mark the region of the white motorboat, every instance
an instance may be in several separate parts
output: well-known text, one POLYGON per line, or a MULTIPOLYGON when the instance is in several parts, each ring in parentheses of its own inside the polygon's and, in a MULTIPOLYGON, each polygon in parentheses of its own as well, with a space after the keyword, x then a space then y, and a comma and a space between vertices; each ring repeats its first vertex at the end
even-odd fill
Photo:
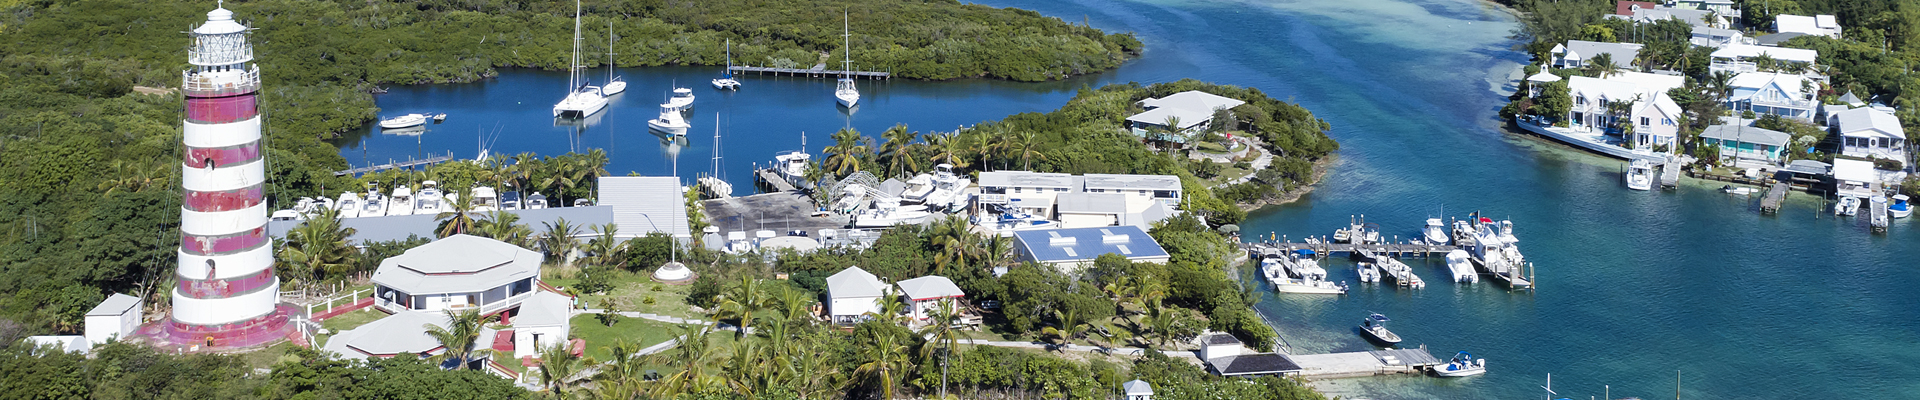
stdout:
POLYGON ((1625 178, 1626 184, 1629 189, 1643 191, 1650 190, 1652 186, 1652 164, 1646 160, 1637 158, 1630 162, 1625 174, 1625 178))
POLYGON ((1725 184, 1721 190, 1725 193, 1736 195, 1751 195, 1758 192, 1756 188, 1741 186, 1742 187, 1737 187, 1725 184))
POLYGON ((1440 377, 1463 377, 1484 374, 1486 370, 1484 359, 1475 358, 1469 353, 1463 351, 1458 353, 1446 364, 1434 368, 1434 374, 1440 377))
POLYGON ((810 160, 811 156, 803 150, 794 150, 780 153, 776 155, 777 172, 790 183, 797 185, 803 182, 807 182, 806 174, 807 166, 810 160))
POLYGON ((1019 211, 1015 208, 1007 207, 996 217, 986 217, 992 220, 986 220, 979 216, 974 217, 974 224, 993 232, 996 236, 1009 237, 1015 232, 1022 231, 1054 229, 1061 226, 1059 222, 1019 211))
POLYGON ((1510 220, 1501 220, 1498 224, 1498 235, 1502 241, 1510 245, 1517 243, 1518 239, 1513 235, 1514 223, 1510 220))
POLYGON ((664 107, 670 107, 676 109, 676 111, 683 111, 690 110, 695 100, 695 96, 691 89, 676 87, 672 89, 671 94, 667 100, 664 107))
POLYGON ((834 202, 827 211, 842 213, 852 213, 865 202, 868 191, 864 185, 855 183, 846 185, 843 189, 839 199, 834 202))
POLYGON ((471 204, 470 211, 476 213, 485 213, 494 211, 500 209, 499 197, 496 190, 491 187, 482 186, 471 189, 471 204))
POLYGON ((1870 229, 1876 232, 1885 232, 1888 228, 1890 224, 1890 219, 1891 212, 1879 212, 1879 210, 1886 209, 1888 201, 1887 197, 1880 195, 1875 195, 1868 199, 1866 206, 1870 229))
POLYGON ((1511 236, 1510 222, 1496 223, 1488 218, 1475 215, 1472 233, 1475 242, 1466 248, 1474 263, 1487 272, 1515 287, 1530 287, 1531 283, 1526 276, 1522 276, 1521 269, 1527 263, 1511 236))
POLYGON ((1909 201, 1910 197, 1904 194, 1897 194, 1891 197, 1892 201, 1888 206, 1889 213, 1892 218, 1905 218, 1910 216, 1912 212, 1912 207, 1909 201))
POLYGON ((1347 290, 1346 285, 1325 280, 1325 273, 1310 256, 1296 253, 1269 256, 1262 259, 1262 269, 1270 283, 1274 285, 1276 291, 1282 293, 1317 294, 1345 294, 1347 290), (1319 269, 1318 274, 1313 271, 1319 269))
POLYGON ((285 209, 272 212, 269 219, 272 221, 305 221, 307 218, 304 214, 292 209, 285 209))
POLYGON ((362 210, 362 205, 360 197, 355 192, 343 192, 335 203, 335 208, 338 212, 339 218, 354 218, 359 217, 362 210))
POLYGON ((437 186, 437 182, 432 180, 428 180, 421 183, 423 187, 414 197, 414 214, 419 215, 436 215, 441 212, 443 207, 442 203, 446 196, 437 186))
POLYGON ((1834 214, 1837 216, 1856 216, 1860 203, 1858 197, 1846 196, 1842 196, 1837 202, 1834 207, 1834 214))
POLYGON ((1446 226, 1443 220, 1439 218, 1428 218, 1422 232, 1425 241, 1430 244, 1437 245, 1445 245, 1451 241, 1446 231, 1446 226))
POLYGON ((394 189, 391 196, 389 196, 386 207, 388 216, 396 216, 411 215, 415 214, 416 206, 414 203, 414 195, 410 187, 402 185, 394 189))
POLYGON ((583 118, 599 112, 606 107, 607 101, 600 88, 589 84, 580 72, 581 67, 580 3, 576 0, 575 30, 573 40, 573 50, 570 62, 569 93, 553 107, 553 117, 583 118))
POLYGON ((934 214, 926 210, 925 206, 914 206, 902 205, 895 201, 875 201, 875 207, 854 216, 853 225, 859 228, 878 228, 909 224, 918 224, 929 220, 934 214))
POLYGON ((398 129, 419 126, 425 124, 430 119, 428 115, 415 113, 403 115, 397 117, 381 120, 379 125, 384 129, 398 129))
POLYGON ((726 67, 721 78, 712 79, 712 86, 717 90, 738 90, 741 85, 739 81, 735 79, 731 73, 731 62, 730 39, 726 41, 726 67))
POLYGON ((1380 272, 1374 264, 1370 262, 1355 262, 1359 281, 1363 283, 1376 283, 1380 281, 1381 276, 1380 272))
POLYGON ((650 131, 669 137, 684 137, 691 125, 684 119, 679 109, 669 103, 661 105, 661 111, 658 117, 647 122, 650 131))
POLYGON ((603 97, 609 97, 624 92, 627 86, 620 76, 615 75, 616 66, 613 53, 615 36, 611 33, 613 28, 611 20, 609 20, 609 41, 608 54, 609 60, 607 65, 608 71, 608 82, 599 88, 603 97))
POLYGON ((971 180, 953 173, 953 165, 943 163, 935 166, 935 171, 932 177, 935 190, 927 196, 924 203, 935 209, 944 208, 950 212, 957 210, 966 206, 965 189, 972 184, 971 180))
POLYGON ((370 184, 367 193, 361 199, 362 208, 359 217, 379 217, 386 216, 387 202, 387 198, 379 192, 377 186, 370 184))
POLYGON ((1377 343, 1391 346, 1402 342, 1401 337, 1387 329, 1384 324, 1390 319, 1381 314, 1374 313, 1365 318, 1360 326, 1362 332, 1369 339, 1377 343))
POLYGON ((911 178, 906 182, 906 186, 900 196, 903 200, 924 205, 929 195, 933 193, 935 189, 933 177, 929 174, 920 174, 911 178))
POLYGON ((505 192, 500 194, 499 199, 500 210, 513 211, 522 209, 522 201, 519 193, 515 192, 505 192))
POLYGON ((523 209, 530 210, 534 210, 545 209, 549 207, 546 196, 537 192, 527 197, 525 204, 523 204, 523 209))
POLYGON ((1456 283, 1477 283, 1478 279, 1478 274, 1472 264, 1471 256, 1464 250, 1453 250, 1446 254, 1445 259, 1446 265, 1450 272, 1453 279, 1456 283))
MULTIPOLYGON (((834 95, 838 104, 843 107, 850 108, 855 107, 860 99, 860 94, 851 76, 843 73, 842 77, 838 79, 834 95)), ((843 62, 843 71, 851 71, 850 46, 850 14, 843 23, 843 54, 845 58, 843 62)))

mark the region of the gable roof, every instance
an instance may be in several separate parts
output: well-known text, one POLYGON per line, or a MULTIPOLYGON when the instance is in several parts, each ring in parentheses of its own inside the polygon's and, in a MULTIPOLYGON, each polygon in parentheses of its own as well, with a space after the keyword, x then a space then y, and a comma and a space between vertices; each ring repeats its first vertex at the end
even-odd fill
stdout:
POLYGON ((1860 160, 1841 158, 1835 158, 1832 170, 1833 175, 1837 180, 1859 182, 1876 182, 1879 178, 1879 174, 1874 171, 1874 167, 1872 162, 1860 160))
POLYGON ((858 267, 854 266, 830 276, 826 279, 830 299, 879 297, 884 295, 886 285, 879 280, 876 276, 858 267))
MULTIPOLYGON (((85 316, 116 316, 123 315, 141 303, 140 299, 136 297, 119 293, 115 293, 100 303, 94 308, 89 311, 85 316)), ((134 313, 138 314, 137 309, 134 313)))
POLYGON ((1123 390, 1125 395, 1130 396, 1149 396, 1154 394, 1150 383, 1137 379, 1123 383, 1123 390))
POLYGON ((1728 83, 1732 87, 1738 89, 1755 89, 1755 92, 1733 96, 1732 100, 1743 100, 1751 97, 1767 86, 1775 86, 1783 95, 1797 100, 1803 97, 1802 86, 1807 79, 1799 75, 1770 72, 1746 72, 1736 76, 1728 83))
POLYGON ((542 254, 493 239, 459 234, 407 250, 403 254, 382 260, 372 277, 373 282, 411 294, 460 293, 482 291, 520 280, 536 277, 544 258, 542 254))
POLYGON ((1567 53, 1573 54, 1577 60, 1586 61, 1599 54, 1609 54, 1615 64, 1619 66, 1625 66, 1634 65, 1639 51, 1645 46, 1637 43, 1622 43, 1598 42, 1579 40, 1569 40, 1566 45, 1567 53))
POLYGON ((1684 110, 1665 93, 1660 93, 1653 96, 1653 101, 1649 102, 1646 106, 1640 109, 1645 111, 1648 107, 1654 109, 1668 118, 1678 121, 1684 110))
POLYGON ((1897 117, 1889 113, 1871 108, 1856 108, 1837 113, 1834 118, 1838 126, 1837 131, 1844 136, 1865 137, 1884 137, 1901 139, 1905 138, 1904 130, 1897 117))
POLYGON ((1784 147, 1791 139, 1791 135, 1787 133, 1749 126, 1722 125, 1709 126, 1703 130, 1700 136, 1703 138, 1769 145, 1777 147, 1784 147))
POLYGON ((907 297, 916 301, 955 297, 964 297, 965 293, 949 278, 935 275, 930 275, 901 281, 896 284, 907 297))
POLYGON ((545 290, 536 290, 533 295, 520 305, 519 314, 512 321, 516 328, 555 326, 566 326, 571 318, 570 307, 572 299, 564 295, 545 290))
POLYGON ((599 203, 612 207, 613 222, 618 228, 617 236, 624 238, 642 237, 652 232, 662 232, 677 236, 690 234, 685 203, 678 177, 599 177, 597 199, 599 203))
POLYGON ((1652 9, 1656 7, 1656 4, 1651 2, 1633 1, 1620 1, 1616 3, 1616 8, 1615 15, 1630 16, 1634 15, 1633 7, 1637 6, 1642 9, 1652 9))
POLYGON ((402 311, 351 330, 343 331, 331 338, 323 348, 348 358, 365 358, 369 356, 389 356, 405 353, 423 353, 440 349, 442 345, 426 333, 428 325, 446 328, 451 318, 443 313, 431 313, 407 310, 402 311))

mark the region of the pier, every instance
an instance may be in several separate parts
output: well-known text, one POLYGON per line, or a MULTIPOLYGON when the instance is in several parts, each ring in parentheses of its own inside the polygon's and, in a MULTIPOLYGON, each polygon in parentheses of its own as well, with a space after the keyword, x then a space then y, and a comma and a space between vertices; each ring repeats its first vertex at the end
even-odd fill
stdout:
POLYGON ((453 160, 454 158, 450 155, 434 156, 429 153, 427 158, 419 159, 410 158, 403 161, 399 161, 389 160, 390 163, 339 171, 335 171, 335 176, 340 176, 361 174, 381 171, 390 169, 407 168, 416 166, 437 164, 453 160))
POLYGON ((1384 255, 1392 257, 1415 257, 1442 256, 1461 247, 1452 245, 1440 245, 1410 242, 1398 243, 1380 243, 1368 244, 1334 243, 1324 240, 1309 238, 1304 242, 1287 242, 1281 241, 1267 242, 1241 243, 1242 248, 1252 254, 1279 254, 1301 249, 1313 250, 1317 253, 1332 255, 1338 253, 1368 257, 1376 255, 1384 255))
POLYGON ((1761 205, 1761 211, 1764 213, 1777 213, 1781 206, 1787 194, 1791 189, 1787 183, 1781 182, 1775 182, 1770 186, 1762 200, 1761 205))
POLYGON ((1684 166, 1677 157, 1668 157, 1661 169, 1662 174, 1659 182, 1663 189, 1673 189, 1677 188, 1681 175, 1681 170, 1684 166))
POLYGON ((891 72, 828 70, 824 64, 818 64, 813 67, 805 69, 797 68, 758 67, 742 65, 729 67, 729 72, 738 73, 773 74, 777 76, 801 76, 815 78, 828 78, 842 76, 884 80, 891 77, 891 72))
POLYGON ((774 192, 787 192, 797 190, 794 186, 774 170, 770 169, 755 169, 755 175, 758 181, 767 186, 774 192))
POLYGON ((1303 378, 1320 379, 1358 377, 1399 374, 1417 374, 1424 373, 1446 363, 1428 353, 1424 347, 1417 349, 1395 349, 1304 355, 1286 355, 1287 359, 1299 367, 1296 375, 1303 378))

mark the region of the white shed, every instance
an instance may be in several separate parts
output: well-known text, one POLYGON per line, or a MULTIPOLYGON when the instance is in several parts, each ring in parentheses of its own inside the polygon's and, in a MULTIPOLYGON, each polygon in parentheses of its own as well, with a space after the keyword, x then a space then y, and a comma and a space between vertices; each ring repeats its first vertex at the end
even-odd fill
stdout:
POLYGON ((953 299, 955 309, 959 308, 957 302, 966 295, 955 283, 948 278, 940 276, 931 275, 901 281, 896 284, 905 296, 905 301, 912 316, 916 320, 925 320, 939 306, 941 299, 953 299))
POLYGON ((879 300, 887 294, 888 286, 870 273, 856 266, 846 269, 827 278, 829 301, 829 314, 834 323, 850 324, 859 321, 866 313, 879 312, 879 300))
POLYGON ((85 338, 89 345, 99 345, 115 338, 123 338, 132 336, 142 321, 143 301, 136 297, 117 293, 110 296, 85 315, 85 338))
POLYGON ((25 339, 27 342, 36 346, 49 346, 61 351, 71 353, 83 353, 88 352, 91 348, 86 337, 74 335, 62 335, 60 336, 30 336, 25 339))
POLYGON ((513 337, 515 358, 528 357, 538 357, 539 349, 567 343, 570 330, 570 305, 572 300, 564 295, 542 290, 537 292, 520 306, 519 313, 512 321, 515 330, 513 337))
POLYGON ((1125 395, 1125 400, 1151 400, 1153 395, 1151 384, 1145 381, 1137 379, 1123 383, 1122 387, 1125 395))

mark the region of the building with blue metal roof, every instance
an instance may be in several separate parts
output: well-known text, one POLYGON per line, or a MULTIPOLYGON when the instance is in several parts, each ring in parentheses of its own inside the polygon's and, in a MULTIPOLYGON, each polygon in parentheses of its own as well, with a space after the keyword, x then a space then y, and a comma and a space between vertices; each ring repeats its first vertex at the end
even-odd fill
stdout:
POLYGON ((1016 251, 1021 260, 1057 266, 1072 270, 1091 263, 1096 258, 1105 254, 1116 254, 1136 262, 1166 263, 1170 257, 1166 251, 1142 229, 1136 226, 1109 226, 1101 227, 1024 231, 1014 231, 1016 251))

